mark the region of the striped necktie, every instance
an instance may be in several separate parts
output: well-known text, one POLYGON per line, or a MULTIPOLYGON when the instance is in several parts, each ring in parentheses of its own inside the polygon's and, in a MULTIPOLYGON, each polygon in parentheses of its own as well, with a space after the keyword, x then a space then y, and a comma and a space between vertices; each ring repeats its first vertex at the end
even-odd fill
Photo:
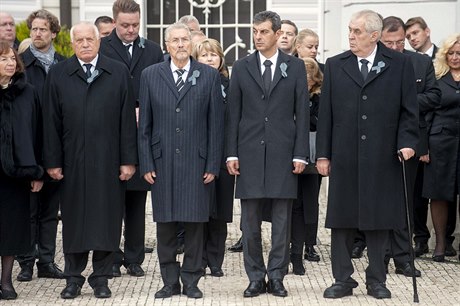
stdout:
POLYGON ((185 72, 185 69, 178 69, 174 72, 176 72, 178 76, 178 78, 176 82, 176 87, 179 92, 183 87, 185 84, 185 83, 182 76, 185 72))

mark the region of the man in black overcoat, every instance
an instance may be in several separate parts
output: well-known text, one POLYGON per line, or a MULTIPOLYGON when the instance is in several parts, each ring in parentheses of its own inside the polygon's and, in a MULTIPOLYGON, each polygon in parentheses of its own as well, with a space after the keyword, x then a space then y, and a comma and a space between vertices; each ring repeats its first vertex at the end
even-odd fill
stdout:
MULTIPOLYGON (((163 61, 163 54, 159 45, 156 43, 139 36, 140 22, 140 6, 135 0, 118 0, 113 3, 112 9, 115 27, 111 34, 101 40, 101 44, 100 53, 109 57, 122 63, 128 68, 134 91, 134 98, 136 102, 136 110, 138 110, 139 104, 139 92, 141 72, 147 67, 153 64, 163 61)), ((125 197, 124 226, 124 253, 120 250, 115 254, 113 270, 113 276, 121 276, 120 268, 121 264, 125 266, 129 275, 138 277, 145 275, 141 266, 144 260, 145 226, 145 207, 147 192, 150 188, 146 182, 141 179, 137 174, 128 183, 125 197)))
POLYGON ((229 117, 226 134, 227 166, 230 175, 237 175, 236 190, 236 198, 241 198, 244 264, 250 283, 244 293, 244 297, 252 297, 268 292, 276 296, 287 296, 287 291, 282 283, 288 268, 291 215, 293 200, 297 198, 297 175, 302 172, 308 159, 309 108, 305 66, 302 60, 285 54, 277 48, 277 40, 280 35, 281 21, 279 15, 269 10, 255 14, 253 26, 254 43, 258 51, 236 62, 233 67, 228 97, 229 117), (270 210, 272 225, 272 244, 267 267, 264 263, 261 241, 261 224, 265 205, 272 205, 270 210), (265 278, 268 273, 268 286, 265 278))
POLYGON ((155 293, 155 298, 168 298, 181 292, 179 277, 183 286, 182 293, 191 298, 201 298, 203 295, 197 285, 202 275, 202 259, 204 239, 204 225, 209 219, 210 206, 213 199, 215 177, 219 174, 223 148, 223 133, 224 113, 220 77, 217 70, 207 65, 199 63, 191 58, 192 46, 190 29, 182 23, 174 23, 165 30, 165 41, 170 56, 170 60, 146 68, 141 77, 139 135, 140 174, 151 184, 153 215, 157 225, 157 250, 164 287, 155 293), (184 259, 182 265, 177 261, 177 242, 176 231, 178 222, 182 222, 185 230, 184 249, 184 259))
MULTIPOLYGON (((427 114, 431 113, 440 105, 441 91, 436 80, 433 64, 429 57, 413 52, 404 49, 405 37, 405 26, 403 21, 397 17, 391 16, 383 19, 383 27, 381 41, 385 46, 398 52, 401 52, 410 57, 414 70, 417 89, 417 100, 419 107, 419 129, 420 139, 417 145, 415 158, 410 160, 406 163, 406 167, 408 175, 408 182, 410 187, 409 194, 410 212, 412 217, 414 199, 421 196, 423 184, 423 170, 425 162, 429 162, 428 147, 428 125, 426 121, 427 114)), ((390 256, 393 257, 396 269, 396 274, 402 274, 406 276, 412 276, 413 272, 410 263, 410 251, 411 241, 409 238, 408 228, 404 227, 401 231, 396 229, 390 232, 390 256)), ((415 269, 415 276, 421 276, 421 272, 415 269)), ((389 257, 386 261, 388 264, 389 257)))
POLYGON ((414 156, 419 137, 418 128, 418 110, 414 72, 410 59, 406 56, 388 49, 379 42, 382 28, 382 21, 378 13, 368 10, 354 13, 349 24, 349 37, 350 50, 328 59, 326 66, 319 113, 317 141, 317 169, 321 175, 330 176, 326 227, 331 228, 331 262, 335 283, 324 291, 324 298, 340 298, 352 294, 352 290, 359 284, 351 277, 354 271, 351 256, 354 236, 359 228, 364 234, 368 248, 369 265, 366 270, 367 293, 376 298, 391 298, 391 293, 385 286, 386 277, 384 259, 388 243, 389 230, 400 229, 405 226, 405 207, 401 166, 397 153, 399 149, 406 160, 414 156))
MULTIPOLYGON (((17 256, 16 258, 20 265, 21 270, 17 277, 17 281, 30 281, 32 278, 35 260, 37 257, 37 276, 40 278, 56 278, 60 279, 64 278, 63 273, 55 263, 56 238, 57 232, 59 204, 59 182, 46 182, 40 192, 36 194, 31 194, 31 224, 32 248, 29 253, 17 256)), ((27 19, 27 25, 30 31, 32 42, 30 47, 20 56, 24 63, 27 82, 33 84, 40 97, 40 101, 43 100, 42 96, 43 88, 47 74, 51 66, 66 59, 56 52, 53 46, 53 41, 60 30, 59 22, 56 16, 46 10, 38 10, 31 13, 27 19)))
POLYGON ((65 262, 64 272, 67 285, 61 293, 62 299, 72 299, 79 295, 86 278, 81 275, 86 267, 89 251, 92 251, 93 273, 89 276, 88 281, 97 298, 107 298, 112 295, 107 282, 112 276, 113 255, 119 248, 126 182, 133 176, 138 159, 137 152, 135 110, 133 94, 128 71, 122 64, 98 53, 100 41, 96 26, 88 22, 83 22, 73 26, 70 32, 75 56, 57 64, 50 69, 45 85, 43 106, 44 122, 44 164, 49 175, 54 179, 61 181, 60 199, 63 228, 63 247, 65 262))

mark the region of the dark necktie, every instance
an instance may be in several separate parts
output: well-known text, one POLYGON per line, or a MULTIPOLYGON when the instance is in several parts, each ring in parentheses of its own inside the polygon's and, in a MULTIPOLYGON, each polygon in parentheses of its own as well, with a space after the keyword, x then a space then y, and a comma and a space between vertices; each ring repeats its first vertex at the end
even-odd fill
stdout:
POLYGON ((92 74, 91 71, 92 64, 83 64, 84 67, 85 65, 86 70, 86 74, 87 78, 90 78, 92 74))
POLYGON ((362 65, 361 64, 361 68, 360 70, 363 77, 364 82, 367 78, 368 74, 368 68, 367 63, 368 65, 369 61, 365 59, 361 59, 360 61, 362 65))
POLYGON ((125 45, 125 47, 126 49, 129 62, 131 62, 132 58, 132 56, 130 52, 130 48, 132 47, 132 44, 127 44, 129 45, 125 45))
POLYGON ((269 60, 265 60, 263 64, 265 66, 265 70, 262 76, 264 84, 265 93, 268 95, 271 86, 272 78, 271 68, 272 62, 269 60))
POLYGON ((174 72, 176 72, 178 76, 178 78, 176 82, 176 86, 178 91, 180 91, 183 87, 185 84, 182 76, 185 72, 185 70, 183 69, 178 69, 174 72))

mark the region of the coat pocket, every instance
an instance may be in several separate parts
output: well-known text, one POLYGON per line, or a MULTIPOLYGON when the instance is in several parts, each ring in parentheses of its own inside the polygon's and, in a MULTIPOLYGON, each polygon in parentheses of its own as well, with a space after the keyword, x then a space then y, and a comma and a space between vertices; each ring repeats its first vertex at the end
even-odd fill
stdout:
POLYGON ((206 160, 207 156, 207 150, 203 149, 204 148, 199 148, 199 156, 202 158, 206 160))
POLYGON ((153 159, 157 159, 161 157, 161 148, 160 137, 158 134, 154 134, 156 135, 153 135, 151 141, 152 153, 153 159))

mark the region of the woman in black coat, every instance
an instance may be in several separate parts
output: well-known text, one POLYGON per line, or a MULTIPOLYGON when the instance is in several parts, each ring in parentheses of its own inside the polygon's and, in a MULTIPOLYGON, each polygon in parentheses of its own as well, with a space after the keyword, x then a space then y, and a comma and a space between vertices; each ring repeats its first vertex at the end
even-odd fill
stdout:
POLYGON ((457 196, 460 190, 460 87, 460 32, 447 38, 442 47, 437 51, 434 67, 439 86, 442 92, 441 105, 434 113, 429 136, 430 161, 425 167, 423 191, 423 196, 431 199, 430 205, 433 224, 435 229, 436 244, 432 258, 438 262, 444 262, 446 243, 446 229, 448 217, 448 205, 455 205, 457 196))
POLYGON ((43 184, 41 180, 44 173, 43 168, 38 165, 40 156, 36 145, 40 143, 39 136, 40 112, 38 96, 32 86, 25 82, 24 69, 16 51, 11 48, 7 42, 0 42, 0 82, 1 88, 0 103, 0 233, 1 280, 0 293, 0 299, 15 299, 17 295, 12 284, 12 270, 15 255, 26 253, 30 248, 30 218, 29 191, 38 192, 43 184))
MULTIPOLYGON (((290 258, 293 265, 293 272, 297 275, 304 275, 305 271, 302 261, 303 247, 305 243, 305 253, 304 258, 310 261, 319 261, 320 257, 314 248, 316 244, 317 237, 319 206, 318 199, 321 181, 321 176, 317 172, 313 164, 309 164, 303 174, 299 175, 298 196, 296 201, 294 201, 292 212, 291 243, 290 258)), ((314 145, 311 144, 315 139, 321 89, 323 77, 318 64, 315 59, 307 57, 303 59, 306 67, 308 88, 310 96, 310 101, 309 105, 310 109, 310 160, 315 161, 314 145)))
MULTIPOLYGON (((209 221, 206 225, 205 230, 203 260, 202 266, 204 274, 206 267, 210 267, 211 276, 220 277, 224 275, 222 267, 225 251, 225 243, 227 235, 227 223, 232 222, 233 208, 233 195, 235 178, 228 173, 225 161, 222 156, 221 168, 218 179, 215 182, 215 199, 211 202, 215 205, 210 206, 210 216, 209 221)), ((222 93, 225 106, 225 118, 229 114, 226 107, 227 99, 226 97, 229 84, 228 71, 225 64, 223 51, 219 42, 213 39, 206 39, 195 45, 192 55, 198 61, 220 70, 222 93)))

